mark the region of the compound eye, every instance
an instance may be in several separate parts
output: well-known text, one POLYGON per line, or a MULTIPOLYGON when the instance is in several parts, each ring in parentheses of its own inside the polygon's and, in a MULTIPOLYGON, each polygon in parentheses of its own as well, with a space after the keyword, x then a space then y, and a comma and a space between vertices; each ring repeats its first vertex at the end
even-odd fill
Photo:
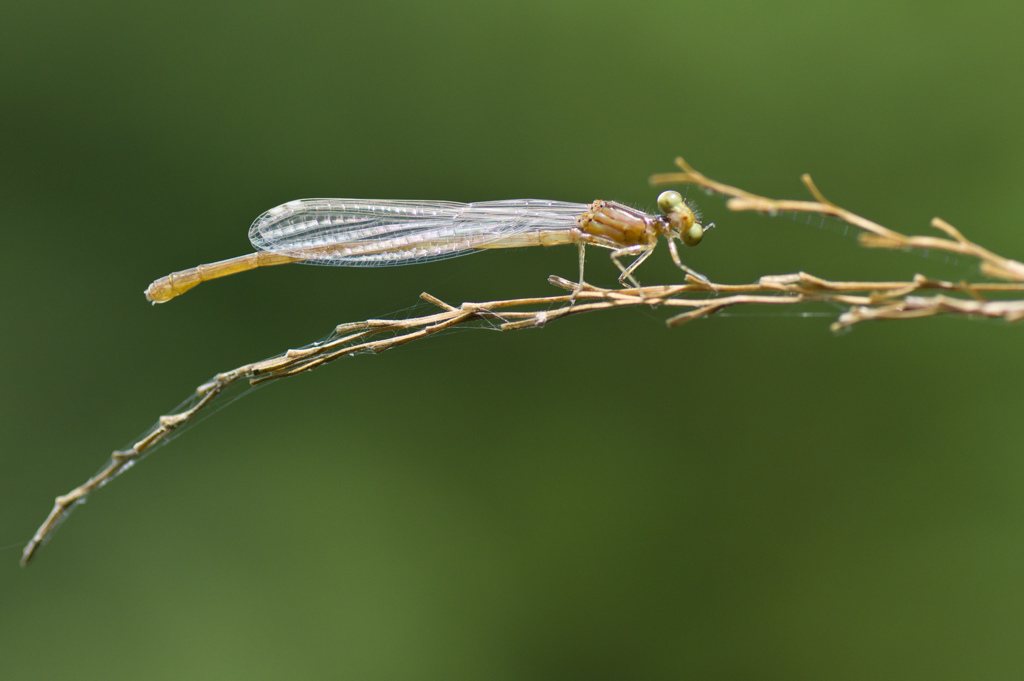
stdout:
POLYGON ((658 197, 657 201, 659 208, 665 215, 669 215, 684 205, 684 201, 681 195, 677 191, 669 190, 661 193, 658 197))
POLYGON ((691 247, 698 245, 702 240, 704 232, 702 225, 695 223, 681 233, 681 239, 686 246, 691 247))

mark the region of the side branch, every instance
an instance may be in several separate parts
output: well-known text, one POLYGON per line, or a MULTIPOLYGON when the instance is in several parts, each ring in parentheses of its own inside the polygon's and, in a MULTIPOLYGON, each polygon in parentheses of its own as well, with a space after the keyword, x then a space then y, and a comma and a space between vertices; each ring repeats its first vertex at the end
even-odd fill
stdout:
POLYGON ((948 238, 932 236, 909 236, 883 226, 837 205, 824 197, 807 173, 800 178, 815 201, 781 200, 761 196, 712 180, 695 170, 681 157, 676 157, 675 162, 683 172, 651 175, 650 182, 655 185, 674 183, 693 184, 728 197, 727 206, 732 211, 752 211, 775 214, 786 211, 804 212, 835 217, 863 230, 858 239, 863 246, 873 248, 904 249, 914 248, 939 250, 978 258, 982 274, 1007 281, 1024 282, 1024 263, 1000 256, 966 238, 959 230, 940 218, 933 218, 931 226, 945 234, 948 238))

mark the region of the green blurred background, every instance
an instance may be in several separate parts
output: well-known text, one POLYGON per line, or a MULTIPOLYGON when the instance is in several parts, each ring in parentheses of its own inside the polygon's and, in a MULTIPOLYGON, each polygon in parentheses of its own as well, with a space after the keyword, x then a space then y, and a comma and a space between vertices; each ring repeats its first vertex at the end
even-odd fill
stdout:
MULTIPOLYGON (((162 449, 79 508, 27 570, 17 567, 20 550, 52 505, 212 374, 319 339, 339 322, 403 312, 426 290, 450 302, 548 293, 547 274, 575 275, 573 248, 495 252, 415 267, 375 269, 281 267, 213 282, 165 306, 147 306, 142 288, 166 272, 247 252, 246 227, 264 209, 298 197, 615 199, 651 209, 650 173, 668 171, 677 153, 713 177, 768 195, 803 197, 798 175, 809 170, 829 197, 886 224, 919 233, 939 214, 997 252, 1024 257, 1020 189, 1024 181, 1023 5, 1019 2, 429 2, 207 2, 6 2, 0 9, 0 199, 3 203, 0 545, 0 677, 7 679, 681 679, 1009 679, 1024 676, 1024 476, 1020 326, 955 319, 879 324, 834 337, 827 317, 748 309, 668 331, 664 311, 629 311, 569 319, 534 333, 452 333, 378 356, 353 358, 251 394, 162 449)), ((717 199, 701 197, 707 219, 719 224, 687 262, 720 282, 804 269, 821 276, 970 276, 971 271, 904 254, 863 252, 852 239, 778 220, 729 215, 717 199)), ((639 271, 645 284, 681 277, 662 248, 639 271)), ((612 285, 615 271, 600 252, 591 254, 588 280, 612 285)))

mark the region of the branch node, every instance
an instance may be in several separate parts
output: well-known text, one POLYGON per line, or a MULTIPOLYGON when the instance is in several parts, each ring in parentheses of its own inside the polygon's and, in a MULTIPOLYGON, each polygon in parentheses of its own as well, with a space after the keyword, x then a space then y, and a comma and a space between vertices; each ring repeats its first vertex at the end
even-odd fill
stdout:
POLYGON ((930 222, 931 226, 943 232, 960 243, 966 244, 971 243, 961 232, 949 223, 939 217, 935 217, 930 222))
POLYGON ((419 295, 421 299, 438 307, 446 311, 454 311, 458 309, 437 298, 428 292, 423 292, 419 295))
POLYGON ((809 173, 805 173, 801 176, 801 180, 815 199, 822 204, 834 208, 838 208, 838 206, 826 198, 816 186, 809 173))

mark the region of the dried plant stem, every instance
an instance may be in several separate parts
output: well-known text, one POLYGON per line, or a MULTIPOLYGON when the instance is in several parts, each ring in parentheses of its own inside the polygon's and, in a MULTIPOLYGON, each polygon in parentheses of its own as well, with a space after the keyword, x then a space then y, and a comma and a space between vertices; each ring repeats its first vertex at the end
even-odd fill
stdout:
POLYGON ((196 388, 193 399, 184 410, 161 417, 145 436, 128 449, 114 452, 106 466, 82 485, 55 500, 52 511, 24 549, 21 564, 26 565, 72 509, 99 488, 123 472, 176 431, 195 421, 228 387, 238 383, 257 385, 300 374, 345 356, 365 352, 379 353, 451 328, 484 322, 503 331, 542 327, 564 317, 597 311, 637 306, 679 308, 685 310, 667 319, 669 327, 711 315, 727 307, 747 305, 795 305, 811 302, 827 302, 848 308, 830 327, 837 331, 867 320, 906 319, 949 314, 986 317, 1014 321, 1024 318, 1024 300, 985 300, 983 293, 1024 292, 1024 265, 976 245, 938 217, 931 224, 949 237, 906 236, 828 202, 806 174, 802 179, 816 201, 777 200, 758 196, 707 178, 679 158, 675 161, 683 172, 652 176, 652 183, 691 183, 730 197, 727 205, 731 210, 775 213, 790 210, 834 216, 863 230, 859 239, 865 247, 938 249, 979 258, 983 273, 1007 282, 955 282, 933 279, 919 274, 909 281, 829 281, 804 272, 762 276, 753 284, 721 284, 688 276, 685 284, 610 290, 585 284, 578 292, 576 283, 553 275, 548 282, 568 292, 562 295, 464 303, 454 307, 424 292, 420 297, 440 310, 431 314, 403 320, 373 319, 339 325, 327 340, 219 374, 196 388))
POLYGON ((729 210, 774 213, 786 211, 804 212, 835 217, 863 230, 858 239, 864 247, 898 249, 914 248, 939 250, 979 258, 982 274, 1009 281, 1024 282, 1024 263, 1000 256, 971 241, 949 223, 937 217, 930 222, 932 227, 946 234, 949 238, 930 236, 909 236, 885 227, 841 207, 826 199, 814 183, 809 173, 800 178, 816 201, 780 200, 759 196, 710 179, 692 168, 681 156, 674 160, 683 172, 658 174, 649 178, 652 184, 680 183, 697 185, 716 193, 731 197, 727 203, 729 210))

